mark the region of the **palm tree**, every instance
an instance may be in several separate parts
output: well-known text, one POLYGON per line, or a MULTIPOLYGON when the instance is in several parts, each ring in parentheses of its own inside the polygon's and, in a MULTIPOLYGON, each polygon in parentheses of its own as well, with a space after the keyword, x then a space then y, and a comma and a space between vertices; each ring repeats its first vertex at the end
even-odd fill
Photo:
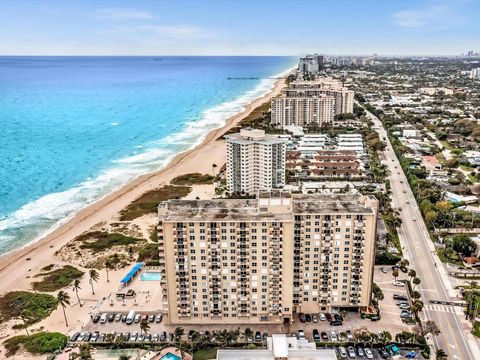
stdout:
POLYGON ((215 171, 215 170, 217 167, 217 166, 214 162, 212 165, 213 176, 215 177, 216 176, 215 171))
POLYGON ((23 323, 24 328, 25 328, 27 335, 28 338, 30 335, 28 330, 28 326, 26 321, 27 317, 26 318, 25 313, 23 310, 20 315, 20 317, 23 323))
POLYGON ((109 282, 109 272, 107 271, 114 269, 114 265, 111 259, 107 259, 105 262, 105 268, 106 272, 107 282, 109 282))
POLYGON ((402 259, 400 262, 400 266, 404 267, 408 267, 410 263, 409 262, 407 259, 402 259))
POLYGON ((397 282, 397 278, 399 274, 398 270, 393 270, 392 274, 394 278, 395 282, 397 282))
POLYGON ((378 341, 385 345, 392 340, 392 335, 387 331, 382 331, 382 332, 378 334, 378 341))
POLYGON ((140 324, 140 328, 141 332, 146 333, 144 334, 148 334, 149 329, 150 331, 150 326, 147 320, 145 319, 143 319, 140 324))
POLYGON ((421 282, 421 281, 418 277, 414 277, 412 281, 414 285, 413 289, 417 288, 415 287, 418 286, 421 282))
POLYGON ((436 353, 436 360, 447 360, 447 356, 446 352, 442 349, 438 349, 436 353))
POLYGON ((128 360, 132 357, 131 356, 123 354, 121 356, 120 354, 119 360, 128 360))
POLYGON ((93 283, 98 281, 99 280, 99 276, 98 272, 94 269, 90 269, 89 272, 89 280, 92 290, 92 294, 95 295, 93 283))
POLYGON ((70 298, 69 294, 64 291, 59 291, 57 295, 57 299, 58 303, 62 306, 64 316, 66 325, 66 327, 68 327, 68 323, 66 315, 66 310, 65 312, 66 305, 70 305, 70 298))
POLYGON ((248 342, 248 340, 253 338, 253 331, 249 328, 245 328, 244 333, 243 331, 243 335, 245 338, 246 342, 248 342))
POLYGON ((83 306, 80 298, 79 297, 78 290, 80 290, 81 289, 80 284, 81 283, 80 279, 75 279, 73 285, 73 290, 75 291, 77 298, 78 302, 81 308, 83 306))
POLYGON ((413 281, 411 280, 416 277, 416 271, 414 269, 410 269, 408 273, 409 279, 410 277, 409 281, 413 281))
POLYGON ((181 336, 185 335, 184 334, 184 329, 181 327, 176 327, 173 334, 175 339, 176 339, 180 340, 181 336))

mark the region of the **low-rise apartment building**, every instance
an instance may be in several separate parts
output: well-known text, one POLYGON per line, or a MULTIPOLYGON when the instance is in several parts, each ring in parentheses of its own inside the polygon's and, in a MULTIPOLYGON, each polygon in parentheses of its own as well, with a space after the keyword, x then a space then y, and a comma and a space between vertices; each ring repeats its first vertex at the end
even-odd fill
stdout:
POLYGON ((357 195, 295 195, 277 191, 272 193, 260 193, 256 199, 172 200, 160 204, 158 233, 163 304, 167 316, 166 321, 171 324, 259 323, 281 323, 292 320, 296 312, 316 313, 334 308, 353 308, 370 305, 371 298, 378 202, 372 197, 357 195))

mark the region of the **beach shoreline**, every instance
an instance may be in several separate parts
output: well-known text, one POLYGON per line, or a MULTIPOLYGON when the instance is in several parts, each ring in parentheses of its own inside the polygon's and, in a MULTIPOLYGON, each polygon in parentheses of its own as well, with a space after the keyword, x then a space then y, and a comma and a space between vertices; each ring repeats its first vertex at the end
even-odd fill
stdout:
POLYGON ((46 236, 21 248, 0 256, 0 275, 3 280, 0 286, 0 294, 19 288, 25 289, 25 286, 21 286, 29 272, 37 270, 48 263, 59 262, 55 257, 55 252, 77 236, 89 230, 98 223, 114 219, 120 211, 144 193, 166 184, 176 176, 191 172, 210 173, 212 163, 222 166, 225 162, 224 142, 216 140, 246 117, 256 108, 280 93, 285 85, 285 80, 290 71, 287 71, 284 76, 276 80, 272 88, 268 93, 246 105, 243 111, 227 119, 224 126, 212 130, 206 135, 201 143, 190 149, 177 154, 165 167, 158 171, 140 176, 128 183, 120 189, 81 210, 70 219, 46 236))

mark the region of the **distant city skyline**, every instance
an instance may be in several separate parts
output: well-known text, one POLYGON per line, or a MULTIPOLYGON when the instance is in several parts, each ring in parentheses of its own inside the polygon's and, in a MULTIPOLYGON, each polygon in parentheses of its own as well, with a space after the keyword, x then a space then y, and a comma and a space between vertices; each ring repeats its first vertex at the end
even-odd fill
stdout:
POLYGON ((343 55, 460 55, 469 51, 480 52, 480 23, 475 18, 480 12, 480 2, 476 0, 445 0, 393 1, 373 0, 364 1, 264 0, 260 1, 246 0, 194 0, 162 1, 136 0, 65 1, 61 0, 2 0, 0 4, 0 55, 298 55, 314 52, 343 55))

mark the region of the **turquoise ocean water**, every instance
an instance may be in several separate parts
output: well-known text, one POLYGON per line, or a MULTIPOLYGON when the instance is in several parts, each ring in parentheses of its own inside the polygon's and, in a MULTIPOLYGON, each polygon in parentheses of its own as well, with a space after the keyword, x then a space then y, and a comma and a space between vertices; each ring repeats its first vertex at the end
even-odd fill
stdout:
POLYGON ((210 129, 222 126, 227 118, 242 110, 248 102, 265 94, 273 87, 274 78, 293 66, 296 59, 291 57, 0 57, 0 254, 19 248, 50 232, 81 209, 117 189, 137 176, 160 169, 176 154, 198 144, 210 129))

